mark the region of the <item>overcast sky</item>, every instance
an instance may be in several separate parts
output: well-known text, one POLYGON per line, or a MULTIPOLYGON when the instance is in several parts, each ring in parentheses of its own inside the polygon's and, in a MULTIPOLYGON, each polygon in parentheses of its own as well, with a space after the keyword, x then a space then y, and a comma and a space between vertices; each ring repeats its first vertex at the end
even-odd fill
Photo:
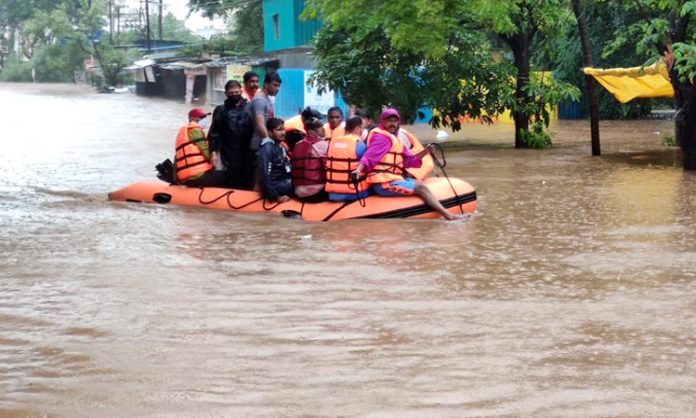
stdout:
MULTIPOLYGON (((213 21, 202 17, 199 13, 193 14, 187 19, 186 18, 189 11, 188 5, 188 0, 164 0, 163 5, 165 10, 164 15, 168 11, 175 15, 178 19, 183 20, 185 19, 185 23, 188 28, 194 31, 214 24, 217 27, 224 27, 224 22, 220 19, 216 19, 213 21)), ((138 8, 140 4, 140 0, 127 0, 128 7, 138 8)), ((157 0, 150 0, 150 4, 149 4, 151 13, 157 11, 157 0)))

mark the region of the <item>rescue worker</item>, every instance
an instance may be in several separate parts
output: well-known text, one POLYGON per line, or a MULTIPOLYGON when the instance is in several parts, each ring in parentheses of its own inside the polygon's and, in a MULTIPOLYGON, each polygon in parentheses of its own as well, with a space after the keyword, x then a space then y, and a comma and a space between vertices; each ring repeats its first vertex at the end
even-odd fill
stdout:
POLYGON ((216 171, 211 158, 211 153, 204 129, 207 125, 207 116, 211 114, 199 108, 194 108, 188 114, 188 124, 180 128, 176 140, 175 163, 175 177, 178 183, 191 187, 223 187, 227 184, 224 172, 216 171))
POLYGON ((262 196, 268 201, 282 203, 288 201, 293 192, 292 182, 291 165, 284 146, 282 145, 285 135, 284 123, 282 119, 274 118, 270 118, 266 123, 267 130, 269 137, 262 140, 259 150, 257 152, 257 159, 259 186, 262 196))
POLYGON ((418 180, 410 178, 405 178, 405 169, 411 167, 420 167, 422 163, 421 157, 430 151, 431 145, 426 146, 419 154, 413 154, 396 135, 400 125, 400 115, 396 109, 389 108, 382 112, 379 127, 372 130, 367 139, 367 148, 356 169, 350 174, 352 179, 362 179, 366 174, 366 181, 373 186, 376 194, 387 197, 417 195, 429 206, 448 220, 460 219, 463 217, 451 214, 439 201, 428 188, 425 184, 418 180))
POLYGON ((208 135, 213 156, 213 163, 220 161, 226 173, 228 186, 236 189, 253 190, 254 184, 254 162, 255 156, 250 147, 250 141, 253 134, 253 125, 248 113, 244 110, 247 102, 243 97, 241 84, 235 80, 229 80, 225 85, 225 102, 214 109, 211 126, 208 135))
POLYGON ((312 117, 306 121, 304 127, 306 132, 306 136, 296 144, 292 152, 291 162, 292 164, 292 180, 295 194, 301 199, 308 202, 317 202, 327 200, 328 196, 324 190, 326 177, 324 166, 328 148, 328 142, 324 140, 324 130, 322 121, 312 117))
POLYGON ((345 125, 346 135, 333 138, 329 143, 326 162, 326 183, 325 190, 329 195, 329 199, 333 201, 343 201, 361 199, 371 194, 370 186, 364 179, 358 182, 351 180, 350 173, 356 169, 366 148, 365 142, 360 139, 363 128, 363 119, 357 115, 346 121, 345 125))
POLYGON ((342 109, 336 106, 330 108, 327 112, 327 123, 324 125, 325 137, 326 140, 331 140, 332 138, 345 135, 345 124, 343 120, 343 114, 342 109))

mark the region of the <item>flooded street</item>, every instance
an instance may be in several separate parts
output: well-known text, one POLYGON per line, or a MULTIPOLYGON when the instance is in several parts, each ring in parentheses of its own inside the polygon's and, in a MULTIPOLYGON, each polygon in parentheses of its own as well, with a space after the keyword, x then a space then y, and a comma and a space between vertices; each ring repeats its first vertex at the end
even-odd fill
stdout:
POLYGON ((102 95, 85 88, 63 85, 0 84, 0 105, 5 126, 0 157, 0 418, 15 417, 571 417, 694 417, 696 411, 696 173, 683 172, 676 150, 660 146, 660 135, 673 129, 670 121, 602 122, 602 157, 591 157, 587 121, 562 122, 553 127, 555 148, 544 151, 511 149, 511 134, 476 126, 468 127, 447 146, 447 173, 475 185, 479 198, 478 212, 466 223, 431 220, 362 220, 315 224, 268 214, 251 214, 107 201, 107 193, 137 180, 154 179, 154 165, 171 155, 177 128, 185 122, 188 105, 124 94, 102 95))

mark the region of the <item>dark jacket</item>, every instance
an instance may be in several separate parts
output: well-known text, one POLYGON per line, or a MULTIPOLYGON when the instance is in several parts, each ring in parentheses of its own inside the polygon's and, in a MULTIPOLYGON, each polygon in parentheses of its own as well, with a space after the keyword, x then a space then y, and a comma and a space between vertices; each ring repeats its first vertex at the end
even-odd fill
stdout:
POLYGON ((285 149, 282 145, 268 138, 263 140, 260 147, 257 152, 257 157, 258 177, 260 184, 263 197, 268 200, 274 201, 283 195, 288 195, 292 193, 291 176, 291 165, 285 149))
POLYGON ((211 150, 219 152, 223 164, 228 167, 253 159, 253 154, 249 146, 250 140, 254 131, 252 122, 248 114, 243 111, 246 103, 244 99, 236 106, 231 103, 231 100, 227 99, 223 104, 217 106, 213 113, 211 126, 209 130, 208 137, 211 146, 211 150))

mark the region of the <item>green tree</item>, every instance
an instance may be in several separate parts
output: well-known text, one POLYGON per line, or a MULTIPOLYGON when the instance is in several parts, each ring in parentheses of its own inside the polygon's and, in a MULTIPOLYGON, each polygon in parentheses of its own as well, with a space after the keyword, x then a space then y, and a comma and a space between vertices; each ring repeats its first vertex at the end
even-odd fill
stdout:
POLYGON ((263 21, 262 0, 219 0, 215 1, 205 0, 189 0, 188 4, 192 11, 201 11, 204 17, 221 17, 228 21, 232 21, 232 37, 218 37, 218 41, 229 39, 230 46, 222 49, 236 51, 234 52, 244 54, 261 52, 263 49, 263 21))
POLYGON ((638 14, 642 20, 626 27, 618 27, 615 33, 615 40, 607 46, 607 51, 628 46, 635 47, 638 54, 651 54, 654 60, 664 57, 669 69, 670 79, 675 91, 675 105, 676 109, 675 124, 676 143, 681 147, 684 169, 696 170, 696 87, 693 82, 696 71, 696 36, 694 19, 696 18, 696 0, 636 0, 624 4, 625 9, 638 14))
MULTIPOLYGON (((516 126, 515 143, 517 147, 530 146, 529 135, 523 136, 523 132, 528 132, 530 121, 549 123, 546 105, 580 95, 577 89, 548 77, 532 77, 532 48, 545 48, 559 32, 558 28, 570 23, 570 13, 562 0, 512 0, 492 2, 481 0, 401 0, 397 1, 359 0, 310 0, 306 17, 320 16, 326 22, 323 33, 343 31, 349 40, 359 42, 376 30, 382 31, 393 54, 413 57, 410 66, 396 69, 410 77, 424 72, 422 79, 426 102, 438 110, 441 116, 433 118, 432 123, 436 126, 440 123, 459 129, 459 115, 481 116, 484 112, 492 117, 505 107, 512 111, 516 126), (499 49, 488 39, 501 40, 511 51, 513 66, 506 60, 495 60, 499 49)), ((350 88, 335 71, 332 77, 329 65, 341 60, 341 53, 346 49, 317 48, 317 54, 320 59, 318 79, 350 88)), ((386 69, 378 65, 369 69, 377 74, 384 74, 386 69)), ((354 54, 363 53, 358 49, 354 54)))

